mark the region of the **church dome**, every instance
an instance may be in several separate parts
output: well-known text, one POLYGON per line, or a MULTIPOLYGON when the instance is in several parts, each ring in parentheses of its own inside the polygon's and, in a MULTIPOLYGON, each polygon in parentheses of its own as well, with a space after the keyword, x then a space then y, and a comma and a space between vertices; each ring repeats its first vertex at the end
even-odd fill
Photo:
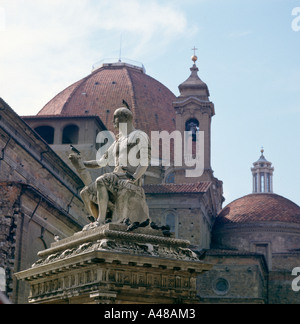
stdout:
POLYGON ((228 224, 244 224, 264 222, 279 222, 300 224, 300 207, 291 201, 281 196, 274 194, 250 194, 231 203, 222 210, 217 218, 215 226, 216 227, 228 224))
POLYGON ((259 194, 252 194, 239 199, 231 203, 221 211, 215 222, 212 238, 213 244, 216 248, 234 249, 241 251, 255 252, 264 254, 268 263, 270 268, 272 267, 272 254, 277 253, 292 253, 299 249, 300 237, 300 207, 284 197, 271 193, 265 194, 261 193, 259 194))
POLYGON ((176 100, 176 96, 165 86, 153 78, 147 75, 144 68, 139 66, 122 62, 116 63, 106 63, 97 68, 88 76, 65 89, 49 102, 38 114, 38 116, 59 116, 63 117, 86 116, 99 116, 109 130, 114 131, 112 123, 114 111, 121 106, 124 99, 129 105, 133 113, 136 128, 143 130, 150 135, 151 131, 160 131, 165 130, 171 132, 175 131, 175 113, 172 103, 176 100))
POLYGON ((273 193, 273 170, 272 163, 267 161, 263 154, 265 150, 261 150, 261 158, 256 162, 251 170, 253 174, 253 194, 248 195, 238 199, 227 205, 219 214, 216 219, 213 230, 212 237, 213 246, 217 248, 233 249, 241 251, 256 252, 260 254, 264 254, 270 268, 272 267, 272 256, 275 253, 292 253, 299 249, 300 239, 300 207, 288 199, 273 193))

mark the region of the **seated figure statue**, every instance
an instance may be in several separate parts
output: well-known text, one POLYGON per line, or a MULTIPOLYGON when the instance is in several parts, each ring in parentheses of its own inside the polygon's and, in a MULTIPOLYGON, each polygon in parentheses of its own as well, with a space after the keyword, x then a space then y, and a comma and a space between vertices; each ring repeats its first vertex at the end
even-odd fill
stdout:
POLYGON ((133 125, 133 116, 131 111, 126 108, 118 108, 114 115, 114 125, 119 132, 114 143, 110 146, 108 150, 99 160, 82 162, 80 156, 72 153, 69 158, 78 172, 86 186, 81 192, 81 196, 86 207, 92 219, 96 220, 92 227, 100 226, 108 222, 117 223, 125 222, 129 226, 135 224, 146 226, 150 223, 149 212, 144 191, 142 187, 142 179, 148 168, 151 157, 151 149, 148 136, 143 132, 135 129, 133 125), (107 165, 116 167, 113 172, 102 175, 93 183, 90 176, 86 169, 90 168, 94 169, 107 167, 107 165))

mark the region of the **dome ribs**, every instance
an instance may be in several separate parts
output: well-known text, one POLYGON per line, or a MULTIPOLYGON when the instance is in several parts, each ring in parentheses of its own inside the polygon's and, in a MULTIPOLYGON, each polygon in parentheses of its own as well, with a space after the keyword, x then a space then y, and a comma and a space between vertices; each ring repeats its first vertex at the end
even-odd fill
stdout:
POLYGON ((114 111, 121 106, 123 100, 127 101, 131 107, 134 115, 134 120, 136 128, 141 129, 151 136, 151 131, 161 131, 165 130, 171 133, 175 130, 174 120, 176 115, 172 104, 176 98, 174 94, 161 83, 144 73, 141 69, 125 64, 106 64, 89 75, 61 92, 55 97, 40 111, 38 115, 43 116, 48 116, 53 115, 65 117, 70 116, 98 116, 106 125, 109 130, 115 132, 112 122, 114 111))

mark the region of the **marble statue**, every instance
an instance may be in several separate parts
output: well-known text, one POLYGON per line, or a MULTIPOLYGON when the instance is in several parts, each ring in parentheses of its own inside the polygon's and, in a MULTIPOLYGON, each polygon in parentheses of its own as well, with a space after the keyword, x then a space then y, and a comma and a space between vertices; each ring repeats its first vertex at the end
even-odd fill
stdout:
POLYGON ((103 225, 107 223, 123 223, 129 226, 132 230, 138 227, 145 227, 150 225, 149 210, 147 205, 144 191, 142 187, 142 182, 151 160, 151 148, 148 136, 143 132, 134 128, 133 121, 133 113, 127 108, 122 107, 116 110, 114 117, 114 126, 119 132, 114 142, 105 153, 98 159, 94 161, 82 161, 80 153, 72 149, 72 153, 69 157, 84 183, 85 187, 81 192, 82 199, 90 215, 90 220, 93 220, 92 224, 87 226, 87 229, 103 225), (87 169, 94 169, 103 168, 109 165, 114 167, 114 171, 100 176, 94 183, 87 169))

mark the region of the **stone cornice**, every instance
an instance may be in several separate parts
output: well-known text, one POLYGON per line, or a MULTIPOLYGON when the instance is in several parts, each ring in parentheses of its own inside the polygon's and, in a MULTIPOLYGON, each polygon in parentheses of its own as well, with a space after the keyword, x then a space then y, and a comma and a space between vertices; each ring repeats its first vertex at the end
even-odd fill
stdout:
POLYGON ((214 235, 221 232, 258 232, 256 231, 265 232, 282 232, 300 234, 300 225, 298 224, 291 223, 275 222, 259 222, 259 223, 237 224, 226 224, 219 227, 218 228, 218 229, 214 231, 214 235))

